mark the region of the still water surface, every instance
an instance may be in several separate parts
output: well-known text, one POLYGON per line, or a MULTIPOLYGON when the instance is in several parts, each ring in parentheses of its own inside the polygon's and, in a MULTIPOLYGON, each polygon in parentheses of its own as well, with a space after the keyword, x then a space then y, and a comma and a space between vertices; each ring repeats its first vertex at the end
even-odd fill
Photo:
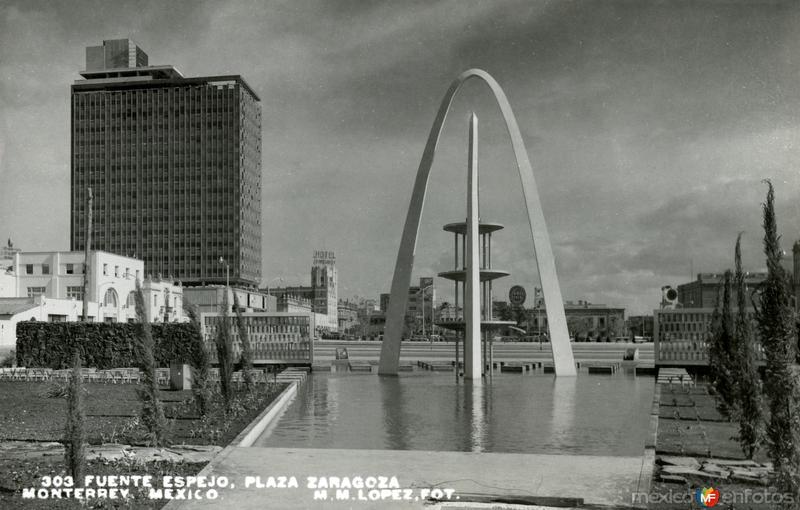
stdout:
POLYGON ((555 378, 551 375, 500 374, 482 387, 455 381, 453 373, 411 372, 395 377, 380 377, 368 374, 314 373, 300 389, 297 397, 280 418, 256 441, 255 446, 362 449, 384 449, 604 455, 641 455, 644 447, 654 386, 652 377, 635 377, 621 373, 611 376, 582 373, 576 378, 555 378))

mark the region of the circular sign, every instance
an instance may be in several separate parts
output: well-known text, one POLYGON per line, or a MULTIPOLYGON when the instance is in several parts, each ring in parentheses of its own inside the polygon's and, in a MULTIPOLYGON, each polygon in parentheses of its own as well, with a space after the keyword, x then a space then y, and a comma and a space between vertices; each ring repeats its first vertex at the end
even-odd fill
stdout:
POLYGON ((516 285, 511 287, 509 291, 509 300, 511 304, 517 306, 521 305, 525 302, 526 296, 526 292, 523 286, 516 285))

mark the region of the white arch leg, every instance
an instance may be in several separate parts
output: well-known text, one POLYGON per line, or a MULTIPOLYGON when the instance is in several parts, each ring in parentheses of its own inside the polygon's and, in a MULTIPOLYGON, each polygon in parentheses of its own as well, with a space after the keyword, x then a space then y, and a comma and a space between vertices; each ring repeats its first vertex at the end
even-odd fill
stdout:
POLYGON ((396 375, 398 370, 404 318, 420 220, 423 208, 428 179, 442 127, 453 99, 465 81, 474 77, 480 78, 490 87, 501 110, 510 136, 517 164, 526 205, 536 259, 544 295, 555 371, 557 375, 575 376, 576 370, 568 333, 560 288, 556 274, 555 263, 533 173, 519 128, 507 98, 497 82, 487 72, 477 69, 471 69, 461 74, 451 85, 444 97, 431 130, 417 173, 394 272, 378 373, 385 375, 396 375))

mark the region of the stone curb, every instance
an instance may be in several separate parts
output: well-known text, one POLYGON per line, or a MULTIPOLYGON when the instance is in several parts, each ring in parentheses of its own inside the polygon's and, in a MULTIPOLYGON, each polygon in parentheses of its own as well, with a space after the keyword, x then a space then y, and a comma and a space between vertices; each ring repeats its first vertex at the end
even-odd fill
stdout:
POLYGON ((285 409, 292 400, 297 394, 298 382, 295 381, 290 383, 276 399, 256 418, 236 436, 229 446, 235 446, 248 447, 252 445, 258 437, 283 409, 285 409))
MULTIPOLYGON (((250 447, 255 440, 278 415, 285 408, 290 404, 297 392, 298 382, 291 382, 273 402, 241 432, 235 437, 231 443, 216 455, 196 476, 210 476, 214 473, 216 466, 223 462, 237 447, 250 447)), ((178 510, 193 502, 190 500, 182 501, 171 500, 161 509, 166 510, 178 510)))
POLYGON ((655 470, 656 452, 660 405, 661 388, 656 379, 652 405, 649 418, 649 426, 644 452, 642 459, 642 468, 640 474, 637 491, 641 493, 649 494, 651 489, 655 470))

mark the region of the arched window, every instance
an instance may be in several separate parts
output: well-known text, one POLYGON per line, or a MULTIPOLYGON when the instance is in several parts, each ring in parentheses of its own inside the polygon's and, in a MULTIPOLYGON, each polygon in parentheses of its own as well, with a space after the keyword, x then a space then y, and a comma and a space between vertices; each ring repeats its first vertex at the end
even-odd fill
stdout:
POLYGON ((132 291, 128 294, 126 302, 126 306, 130 308, 135 308, 136 300, 136 291, 132 291))
POLYGON ((104 298, 104 306, 116 308, 118 305, 118 301, 116 289, 110 288, 106 292, 104 298))

